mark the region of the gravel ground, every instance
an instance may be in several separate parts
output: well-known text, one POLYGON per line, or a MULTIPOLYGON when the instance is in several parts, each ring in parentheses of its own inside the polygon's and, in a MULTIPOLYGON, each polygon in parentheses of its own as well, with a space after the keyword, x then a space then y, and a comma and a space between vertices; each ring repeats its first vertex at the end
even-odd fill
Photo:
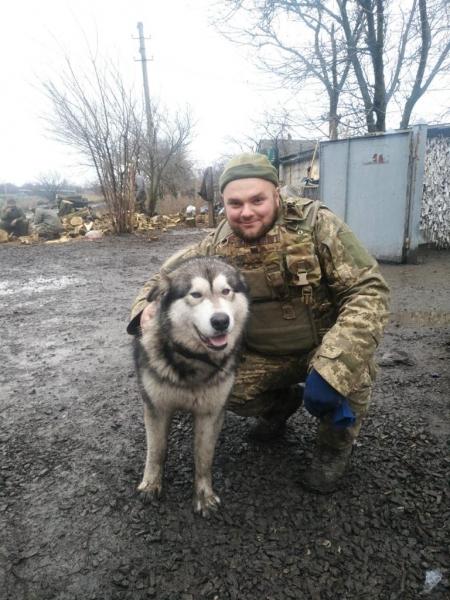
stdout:
POLYGON ((343 489, 330 496, 312 495, 297 483, 311 456, 316 421, 301 409, 290 421, 285 439, 269 445, 251 443, 247 436, 251 421, 228 414, 217 448, 213 472, 216 489, 225 506, 208 521, 192 514, 192 432, 189 420, 181 416, 175 421, 170 440, 164 497, 159 503, 145 504, 136 491, 145 461, 145 439, 141 402, 132 365, 130 338, 125 332, 130 306, 141 285, 175 249, 199 240, 205 232, 178 230, 166 234, 109 237, 97 241, 29 246, 7 244, 0 248, 1 269, 0 288, 1 310, 0 433, 0 600, 95 600, 156 598, 160 600, 283 600, 292 598, 318 600, 405 600, 450 598, 450 401, 450 253, 421 249, 419 265, 385 265, 381 267, 393 291, 393 314, 377 354, 382 364, 374 391, 372 410, 359 437, 343 489))

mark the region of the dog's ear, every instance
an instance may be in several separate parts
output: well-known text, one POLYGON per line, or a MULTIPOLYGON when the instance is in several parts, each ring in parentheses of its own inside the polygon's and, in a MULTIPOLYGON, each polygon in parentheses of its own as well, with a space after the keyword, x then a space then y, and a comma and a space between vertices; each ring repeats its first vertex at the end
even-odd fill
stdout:
POLYGON ((162 299, 169 289, 170 283, 170 278, 168 275, 162 274, 161 277, 150 291, 147 296, 147 301, 150 302, 156 301, 162 299))

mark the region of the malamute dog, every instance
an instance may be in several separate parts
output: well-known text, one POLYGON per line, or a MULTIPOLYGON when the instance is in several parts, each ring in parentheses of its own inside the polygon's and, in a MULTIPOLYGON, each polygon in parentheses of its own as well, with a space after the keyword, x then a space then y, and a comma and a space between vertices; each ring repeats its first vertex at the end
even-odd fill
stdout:
POLYGON ((163 474, 169 430, 174 412, 179 411, 192 413, 194 424, 194 445, 195 479, 194 510, 204 515, 218 507, 220 500, 212 488, 211 471, 215 447, 223 423, 225 406, 233 385, 237 358, 249 312, 248 285, 240 272, 219 258, 197 257, 180 261, 163 274, 148 296, 148 300, 157 304, 156 314, 143 327, 142 335, 135 338, 134 356, 140 390, 144 400, 144 417, 147 441, 147 457, 143 479, 138 489, 152 497, 159 496, 162 490, 163 474))

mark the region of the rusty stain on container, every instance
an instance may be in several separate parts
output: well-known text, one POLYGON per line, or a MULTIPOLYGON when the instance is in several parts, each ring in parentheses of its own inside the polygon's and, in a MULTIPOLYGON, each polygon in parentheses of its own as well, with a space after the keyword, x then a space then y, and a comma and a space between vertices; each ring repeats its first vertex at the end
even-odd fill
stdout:
POLYGON ((367 162, 364 162, 364 165, 385 164, 387 164, 389 161, 384 158, 383 154, 374 153, 371 160, 367 162))

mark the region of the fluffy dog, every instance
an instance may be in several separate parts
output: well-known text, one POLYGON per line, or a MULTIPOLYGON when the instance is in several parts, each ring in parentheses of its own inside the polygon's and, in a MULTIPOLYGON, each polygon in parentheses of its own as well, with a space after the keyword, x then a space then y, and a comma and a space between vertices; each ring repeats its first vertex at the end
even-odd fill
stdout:
POLYGON ((157 497, 162 493, 164 467, 169 430, 174 413, 180 411, 192 413, 194 423, 194 447, 195 477, 194 510, 204 516, 219 507, 221 501, 212 489, 211 472, 215 446, 223 424, 225 406, 234 382, 237 359, 249 313, 249 292, 247 283, 238 270, 218 258, 196 257, 177 262, 169 271, 165 271, 146 299, 156 304, 156 314, 143 327, 142 335, 135 338, 134 356, 140 389, 144 402, 144 417, 147 441, 147 457, 143 479, 138 489, 151 497, 157 497))

